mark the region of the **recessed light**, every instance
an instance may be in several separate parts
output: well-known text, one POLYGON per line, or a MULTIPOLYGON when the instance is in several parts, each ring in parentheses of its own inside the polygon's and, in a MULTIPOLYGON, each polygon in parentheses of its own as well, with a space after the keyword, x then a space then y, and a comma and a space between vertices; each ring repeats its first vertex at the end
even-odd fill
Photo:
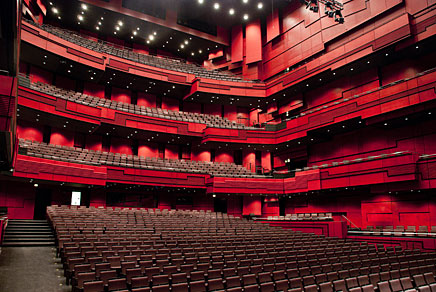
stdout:
POLYGON ((184 44, 182 44, 179 46, 183 49, 184 48, 184 44))
POLYGON ((235 11, 232 7, 229 11, 230 16, 231 15, 234 15, 235 11))
POLYGON ((98 25, 102 25, 102 24, 99 20, 98 25))
POLYGON ((122 21, 118 21, 118 25, 121 26, 123 26, 123 22, 122 21))
POLYGON ((247 2, 248 4, 248 0, 242 0, 242 2, 246 4, 247 2))
POLYGON ((56 14, 59 12, 57 8, 53 7, 52 10, 53 13, 56 14))
POLYGON ((248 20, 249 17, 248 14, 244 14, 243 18, 244 20, 248 20))
POLYGON ((115 30, 114 32, 115 36, 117 33, 115 30))
POLYGON ((133 31, 133 35, 137 36, 135 35, 137 35, 137 31, 133 31))
POLYGON ((114 28, 118 31, 121 29, 119 28, 121 27, 117 26, 114 28))
POLYGON ((61 16, 58 16, 59 21, 61 18, 61 16))
POLYGON ((149 35, 149 38, 151 41, 154 40, 154 35, 149 35))
POLYGON ((151 42, 148 40, 145 42, 148 44, 151 42))
POLYGON ((262 9, 263 7, 263 3, 261 2, 260 1, 257 5, 258 10, 259 9, 262 9))
POLYGON ((82 4, 81 7, 83 10, 87 10, 88 8, 86 4, 82 4))
POLYGON ((99 26, 96 26, 96 30, 99 30, 99 26))
POLYGON ((157 32, 153 32, 153 33, 156 37, 157 33, 157 32))
POLYGON ((104 20, 104 18, 102 17, 99 19, 104 20))
POLYGON ((202 50, 199 50, 200 55, 202 52, 202 50))
POLYGON ((204 2, 204 0, 198 0, 199 5, 200 4, 203 4, 204 2))
POLYGON ((138 32, 140 29, 138 26, 137 28, 138 32))
POLYGON ((185 45, 188 45, 189 43, 188 39, 187 41, 186 39, 184 42, 185 45))
POLYGON ((217 10, 220 8, 220 4, 219 3, 215 3, 214 5, 214 9, 217 10))

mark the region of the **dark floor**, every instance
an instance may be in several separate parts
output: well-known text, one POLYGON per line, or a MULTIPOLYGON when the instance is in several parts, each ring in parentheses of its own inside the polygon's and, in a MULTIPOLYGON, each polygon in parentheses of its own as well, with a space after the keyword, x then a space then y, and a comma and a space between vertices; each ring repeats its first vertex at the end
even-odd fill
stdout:
POLYGON ((61 263, 59 258, 56 258, 55 248, 51 247, 2 247, 0 257, 0 292, 71 292, 71 286, 66 286, 61 263))

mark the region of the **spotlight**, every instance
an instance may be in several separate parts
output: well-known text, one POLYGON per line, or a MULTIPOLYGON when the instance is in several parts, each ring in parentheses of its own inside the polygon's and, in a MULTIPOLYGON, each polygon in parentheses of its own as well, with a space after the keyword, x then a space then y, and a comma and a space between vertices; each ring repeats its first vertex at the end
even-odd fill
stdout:
POLYGON ((248 20, 249 17, 248 14, 244 14, 243 18, 244 20, 248 20))
POLYGON ((340 10, 336 10, 335 13, 335 21, 341 24, 343 24, 344 23, 344 19, 340 10))
POLYGON ((87 8, 88 8, 86 4, 82 4, 81 6, 83 10, 87 10, 87 8))
POLYGON ((220 4, 219 3, 215 3, 214 5, 214 9, 217 10, 220 8, 220 4))
POLYGON ((306 9, 308 9, 316 13, 320 10, 319 9, 318 0, 307 0, 305 1, 306 7, 306 9))
POLYGON ((330 2, 327 2, 325 5, 325 14, 329 16, 329 17, 333 17, 335 13, 333 6, 334 5, 330 2))
POLYGON ((232 7, 229 11, 230 16, 231 15, 234 15, 235 11, 232 7))
POLYGON ((257 6, 258 9, 262 9, 263 7, 263 3, 261 2, 259 2, 257 6))

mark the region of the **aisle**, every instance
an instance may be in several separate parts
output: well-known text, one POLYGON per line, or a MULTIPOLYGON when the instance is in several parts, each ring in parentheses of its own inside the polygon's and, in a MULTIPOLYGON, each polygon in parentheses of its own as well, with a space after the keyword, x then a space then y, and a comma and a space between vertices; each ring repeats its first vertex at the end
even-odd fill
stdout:
POLYGON ((71 286, 66 286, 60 259, 55 257, 55 248, 51 247, 2 247, 0 257, 0 291, 5 292, 71 292, 71 286))

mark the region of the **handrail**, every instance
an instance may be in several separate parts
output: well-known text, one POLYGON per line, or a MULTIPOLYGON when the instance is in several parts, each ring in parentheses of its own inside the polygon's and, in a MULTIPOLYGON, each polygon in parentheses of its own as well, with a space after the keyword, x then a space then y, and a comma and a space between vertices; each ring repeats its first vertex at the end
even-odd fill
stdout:
POLYGON ((360 228, 350 220, 344 215, 341 216, 346 219, 346 220, 357 228, 360 228))

